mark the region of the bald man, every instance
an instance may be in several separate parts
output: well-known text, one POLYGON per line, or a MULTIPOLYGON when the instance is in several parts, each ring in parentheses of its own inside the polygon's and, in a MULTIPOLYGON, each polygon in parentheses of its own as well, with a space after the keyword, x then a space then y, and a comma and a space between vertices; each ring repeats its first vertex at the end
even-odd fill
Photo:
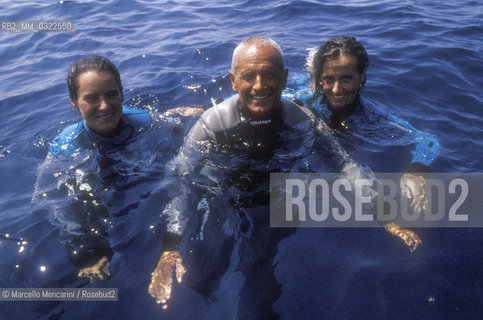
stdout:
MULTIPOLYGON (((177 159, 173 160, 181 177, 193 171, 194 164, 203 152, 197 154, 190 151, 206 145, 209 153, 214 149, 228 151, 228 154, 242 153, 259 158, 270 159, 272 154, 280 145, 280 134, 294 128, 300 132, 300 137, 313 141, 317 124, 315 115, 306 108, 287 100, 281 99, 281 95, 286 85, 288 71, 285 67, 283 53, 279 45, 271 39, 263 37, 252 37, 240 43, 234 51, 229 75, 233 89, 237 94, 205 111, 190 131, 177 159)), ((189 187, 185 187, 182 195, 173 198, 163 211, 163 217, 167 222, 167 233, 163 240, 162 255, 157 267, 152 274, 152 281, 148 291, 160 303, 164 305, 170 299, 174 270, 177 278, 180 283, 185 270, 178 246, 187 227, 189 207, 194 200, 193 193, 189 187)), ((260 240, 269 228, 267 221, 258 221, 258 226, 253 227, 260 241, 270 243, 287 235, 272 235, 260 240)), ((217 270, 211 270, 206 272, 222 274, 228 265, 224 265, 217 270)), ((228 239, 225 246, 229 252, 233 248, 234 240, 228 239)), ((218 261, 211 266, 214 269, 224 263, 218 261)), ((269 255, 270 248, 266 248, 265 255, 269 255)), ((277 248, 275 244, 273 248, 273 257, 277 248)), ((297 148, 301 147, 298 140, 295 144, 297 148)), ((206 237, 214 238, 213 233, 206 237)), ((273 264, 267 263, 267 269, 273 264)), ((332 138, 327 132, 327 139, 332 138)), ((295 132, 289 131, 292 137, 295 132)), ((266 310, 267 315, 272 311, 266 310)))
MULTIPOLYGON (((281 95, 286 85, 288 71, 285 67, 283 53, 279 45, 271 39, 263 37, 252 37, 240 43, 234 51, 229 75, 233 89, 237 94, 205 111, 191 130, 177 157, 174 161, 180 177, 188 176, 200 160, 214 149, 221 150, 226 154, 243 154, 242 161, 252 156, 265 159, 267 164, 275 152, 283 153, 281 167, 285 165, 283 169, 273 166, 274 171, 297 171, 293 162, 298 161, 308 166, 308 159, 314 154, 320 154, 324 163, 323 155, 336 155, 336 167, 341 170, 354 165, 323 125, 311 111, 290 101, 282 99, 281 95), (283 140, 285 134, 298 139, 294 144, 297 148, 279 148, 290 139, 283 140), (312 152, 312 145, 317 145, 317 151, 312 152)), ((164 210, 162 215, 167 222, 167 232, 163 240, 162 255, 156 268, 152 274, 152 281, 149 287, 149 293, 160 303, 165 305, 170 298, 174 271, 178 282, 182 280, 185 270, 178 246, 187 228, 189 206, 193 199, 193 194, 189 189, 180 196, 174 197, 164 210)), ((270 230, 268 223, 268 213, 255 218, 262 224, 252 223, 252 239, 258 237, 259 242, 266 243, 265 248, 267 259, 250 257, 259 267, 263 265, 268 274, 272 267, 278 241, 291 232, 270 230)), ((271 282, 274 291, 268 291, 268 286, 261 286, 257 294, 261 299, 247 303, 260 308, 264 307, 260 302, 265 293, 268 302, 276 297, 276 286, 271 282)), ((212 273, 212 279, 228 267, 219 261, 210 265, 213 270, 205 270, 212 273)), ((243 272, 247 282, 257 285, 257 275, 246 267, 243 272)), ((229 258, 233 242, 220 249, 229 258)), ((245 297, 249 297, 247 286, 243 286, 241 295, 246 292, 245 297)), ((253 182, 248 183, 250 188, 261 180, 256 177, 253 182)), ((197 209, 209 210, 205 203, 200 206, 200 202, 197 209)), ((272 310, 268 309, 259 311, 267 315, 271 315, 272 310)), ((186 181, 185 185, 198 185, 199 181, 193 183, 186 181)), ((239 310, 244 305, 242 300, 239 305, 239 310)), ((275 281, 272 274, 269 281, 275 281)), ((243 229, 243 220, 239 227, 243 229)), ((208 175, 215 174, 207 171, 208 175)))

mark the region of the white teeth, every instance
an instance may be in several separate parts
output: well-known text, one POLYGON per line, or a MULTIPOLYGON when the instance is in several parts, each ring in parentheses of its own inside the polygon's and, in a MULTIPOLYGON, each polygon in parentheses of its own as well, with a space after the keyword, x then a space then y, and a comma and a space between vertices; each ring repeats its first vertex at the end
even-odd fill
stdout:
POLYGON ((269 96, 252 96, 253 99, 258 100, 262 100, 268 97, 269 96))
POLYGON ((340 96, 334 95, 333 94, 334 98, 339 99, 343 98, 345 96, 343 95, 340 96))
POLYGON ((104 119, 112 117, 114 113, 108 113, 110 114, 102 115, 98 116, 99 118, 104 119))

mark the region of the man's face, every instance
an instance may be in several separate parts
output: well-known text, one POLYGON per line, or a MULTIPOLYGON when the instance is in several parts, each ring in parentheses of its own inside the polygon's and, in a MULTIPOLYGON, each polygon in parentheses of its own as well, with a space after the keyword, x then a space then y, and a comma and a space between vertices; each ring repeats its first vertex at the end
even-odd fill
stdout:
POLYGON ((254 120, 263 120, 268 119, 275 109, 279 106, 281 97, 282 90, 285 89, 288 71, 283 69, 283 64, 282 59, 276 49, 269 46, 261 47, 252 46, 243 49, 239 52, 236 63, 236 69, 229 72, 233 90, 239 94, 240 103, 245 109, 249 110, 254 120))
POLYGON ((357 58, 349 55, 341 54, 339 57, 326 60, 323 65, 320 82, 328 101, 328 107, 334 111, 341 111, 351 106, 355 102, 358 93, 365 78, 366 71, 364 70, 360 75, 357 69, 357 58))
POLYGON ((79 75, 77 79, 78 88, 77 92, 78 96, 77 101, 71 101, 72 105, 79 110, 87 125, 90 129, 102 136, 109 136, 113 135, 118 124, 122 116, 122 111, 123 95, 114 77, 111 73, 103 71, 87 71, 79 75))

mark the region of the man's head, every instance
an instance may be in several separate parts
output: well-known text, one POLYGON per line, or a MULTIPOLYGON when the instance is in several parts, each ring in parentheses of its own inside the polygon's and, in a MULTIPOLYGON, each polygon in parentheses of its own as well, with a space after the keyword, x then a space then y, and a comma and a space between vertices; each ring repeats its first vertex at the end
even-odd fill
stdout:
POLYGON ((327 102, 329 108, 334 111, 343 111, 353 106, 358 96, 366 81, 366 71, 369 64, 369 59, 365 48, 353 36, 339 36, 328 41, 321 45, 315 54, 313 60, 311 72, 312 86, 315 91, 315 97, 322 96, 327 102))
POLYGON ((269 118, 273 112, 280 104, 281 94, 286 85, 288 72, 284 65, 283 53, 279 45, 271 39, 264 37, 252 37, 241 42, 234 51, 232 61, 231 71, 229 73, 233 90, 238 93, 242 107, 249 111, 254 120, 264 120, 269 118))

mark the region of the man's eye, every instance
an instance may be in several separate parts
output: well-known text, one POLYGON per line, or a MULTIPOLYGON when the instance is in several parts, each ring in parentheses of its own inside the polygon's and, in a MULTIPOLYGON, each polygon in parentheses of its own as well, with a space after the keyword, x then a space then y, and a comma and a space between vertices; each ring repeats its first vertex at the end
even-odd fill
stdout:
POLYGON ((108 94, 108 97, 111 98, 115 98, 119 97, 120 93, 119 95, 119 92, 115 91, 117 92, 112 92, 108 94))
POLYGON ((265 74, 265 77, 269 80, 273 80, 278 79, 278 78, 277 74, 271 73, 267 73, 269 74, 265 74))
POLYGON ((255 74, 249 73, 245 74, 244 74, 240 77, 244 80, 247 81, 251 81, 255 78, 255 74))
POLYGON ((347 83, 347 82, 351 82, 352 81, 352 77, 348 76, 344 76, 346 77, 343 77, 343 81, 347 83))
POLYGON ((86 96, 88 97, 84 97, 84 100, 89 103, 92 103, 97 101, 97 97, 91 96, 86 96))

